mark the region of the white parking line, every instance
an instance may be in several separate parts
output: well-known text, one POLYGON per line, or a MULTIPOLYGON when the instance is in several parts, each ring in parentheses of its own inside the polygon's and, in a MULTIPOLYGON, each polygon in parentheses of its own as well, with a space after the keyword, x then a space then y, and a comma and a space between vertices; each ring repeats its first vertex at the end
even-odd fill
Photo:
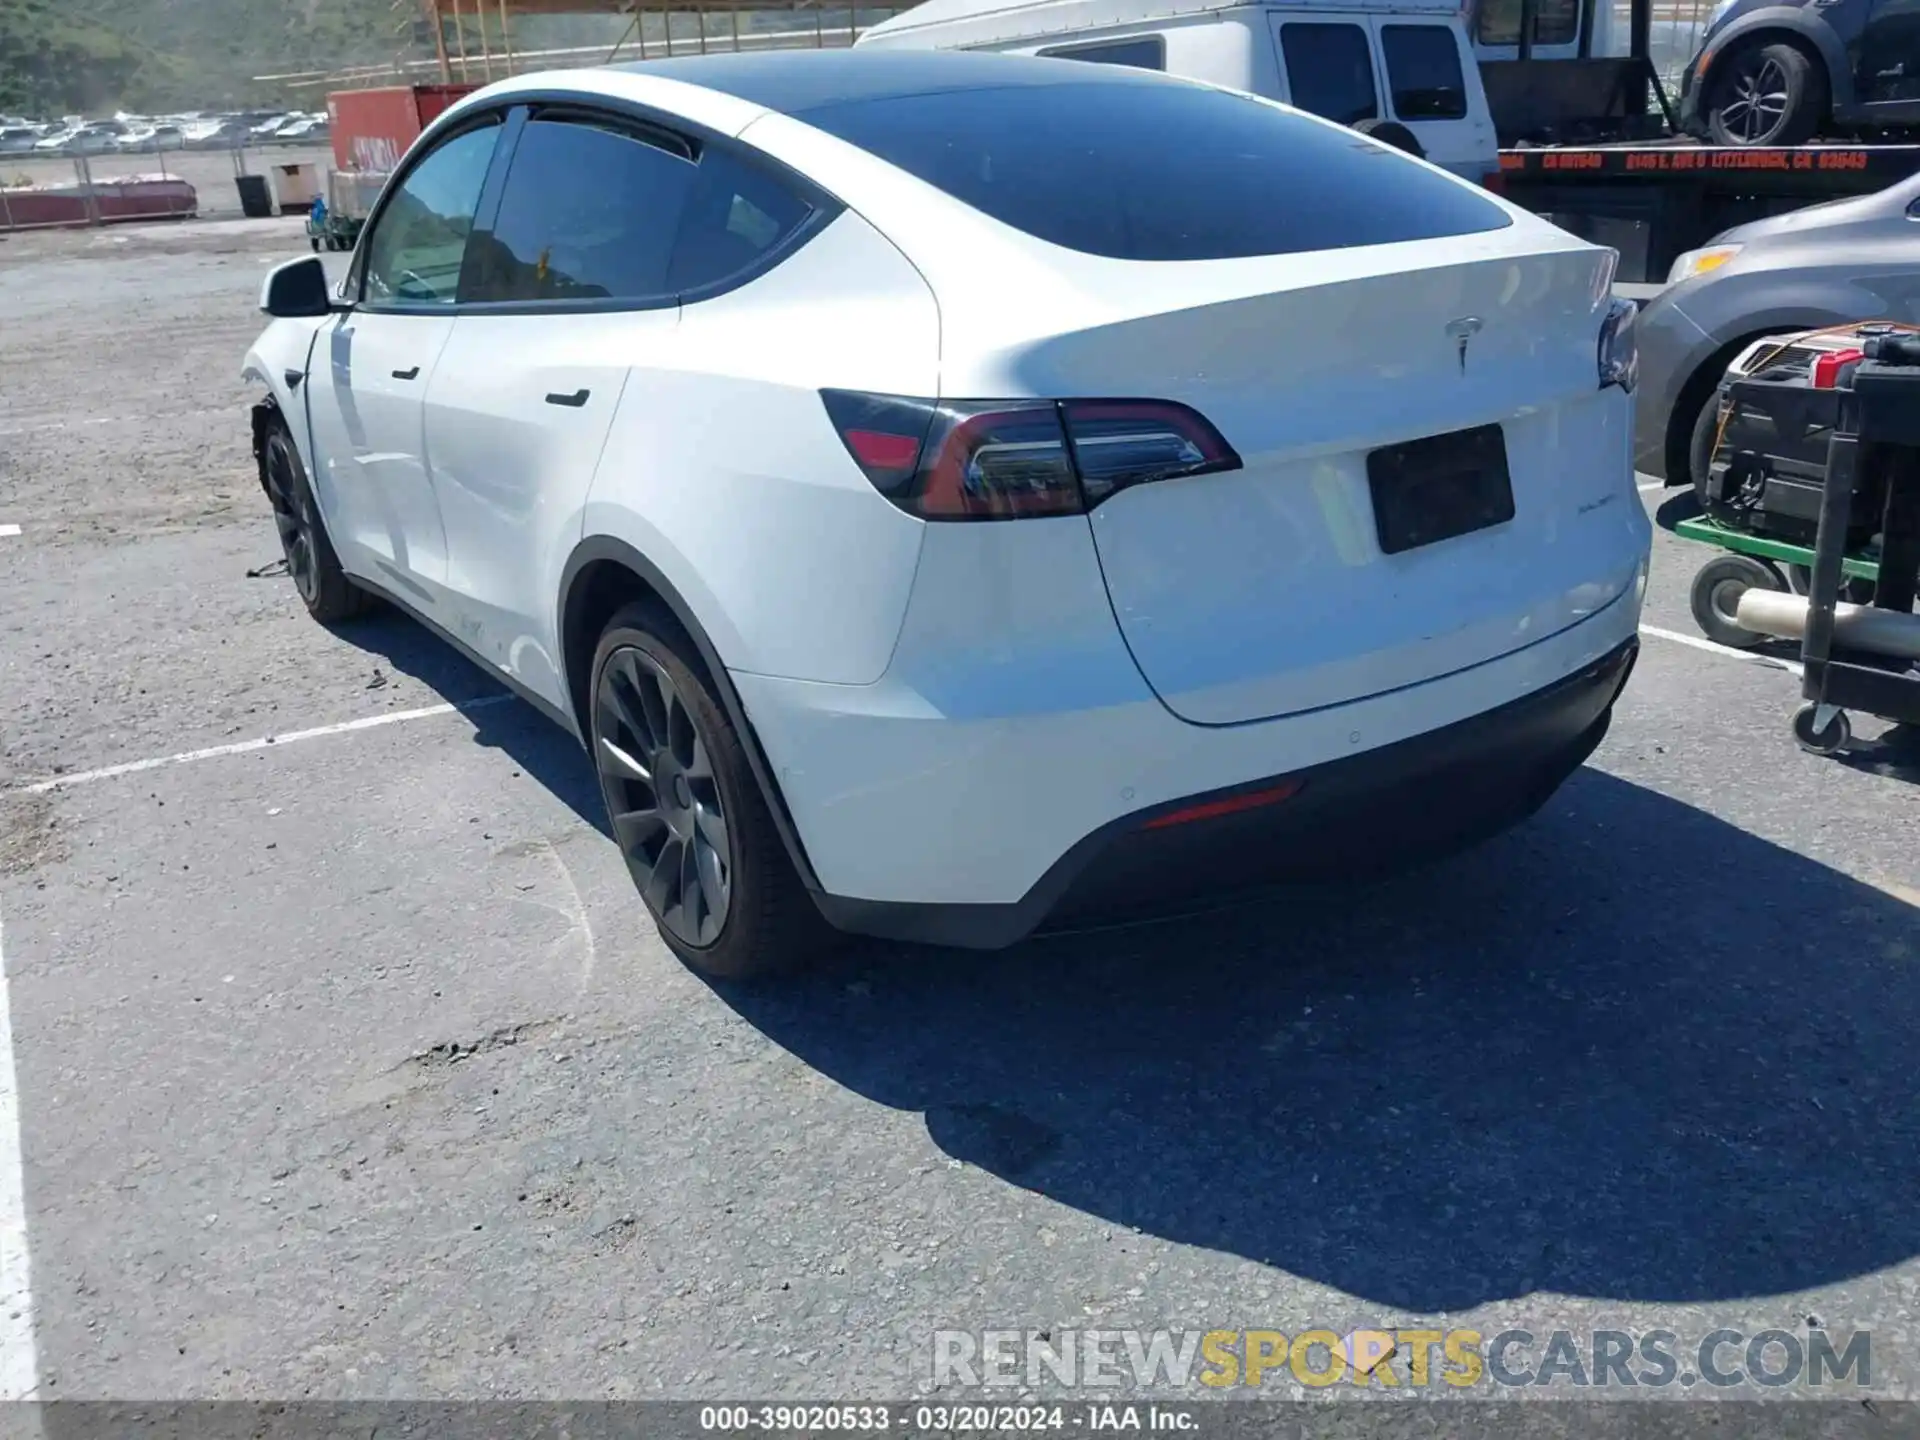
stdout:
POLYGON ((1799 663, 1770 655, 1740 650, 1699 637, 1642 624, 1639 631, 1643 634, 1724 657, 1779 670, 1798 676, 1803 675, 1803 668, 1799 663))
POLYGON ((0 1403, 34 1399, 37 1391, 37 1365, 23 1179, 20 1112, 12 1040, 2 932, 0 930, 0 1403))
POLYGON ((509 701, 515 697, 501 694, 458 704, 448 703, 394 712, 297 731, 114 765, 94 770, 58 776, 17 788, 16 794, 38 794, 73 786, 211 758, 246 753, 334 735, 372 729, 403 722, 477 710, 509 701))
MULTIPOLYGON (((471 711, 507 702, 515 697, 503 694, 455 704, 447 703, 378 715, 267 737, 263 737, 52 777, 0 793, 37 794, 201 760, 252 752, 330 736, 378 728, 399 723, 471 711)), ((1801 667, 1795 662, 1727 647, 1703 638, 1643 625, 1640 633, 1728 658, 1800 675, 1801 667)))
POLYGON ((1637 488, 1640 493, 1648 493, 1662 490, 1668 488, 1663 482, 1651 482, 1647 483, 1638 483, 1637 488))
POLYGON ((16 523, 0 524, 0 538, 19 536, 22 532, 21 526, 16 523))

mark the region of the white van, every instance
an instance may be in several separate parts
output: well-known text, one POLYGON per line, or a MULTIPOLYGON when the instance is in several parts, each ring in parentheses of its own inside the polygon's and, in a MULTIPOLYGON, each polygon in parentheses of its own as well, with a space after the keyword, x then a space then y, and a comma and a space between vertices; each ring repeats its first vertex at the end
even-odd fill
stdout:
POLYGON ((1283 4, 1249 4, 1242 0, 1046 0, 1016 4, 1005 0, 927 0, 863 32, 856 44, 909 48, 983 50, 1074 59, 1153 69, 1254 93, 1362 129, 1483 184, 1499 175, 1495 131, 1458 0, 1290 0, 1283 4))

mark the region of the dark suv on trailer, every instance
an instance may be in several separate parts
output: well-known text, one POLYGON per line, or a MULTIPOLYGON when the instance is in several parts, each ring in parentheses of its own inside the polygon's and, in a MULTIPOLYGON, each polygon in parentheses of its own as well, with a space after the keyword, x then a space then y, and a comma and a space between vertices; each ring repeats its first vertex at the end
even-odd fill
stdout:
POLYGON ((1805 142, 1828 128, 1920 127, 1920 0, 1722 0, 1710 19, 1699 54, 1688 64, 1682 83, 1682 122, 1694 134, 1722 145, 1787 145, 1805 142))

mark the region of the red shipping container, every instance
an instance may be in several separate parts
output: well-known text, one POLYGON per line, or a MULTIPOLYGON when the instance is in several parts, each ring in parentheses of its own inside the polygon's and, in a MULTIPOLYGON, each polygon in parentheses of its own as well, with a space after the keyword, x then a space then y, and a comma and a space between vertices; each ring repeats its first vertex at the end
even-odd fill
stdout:
POLYGON ((337 169, 383 174, 391 171, 425 127, 459 99, 472 92, 477 86, 438 84, 336 91, 328 96, 333 159, 337 169))

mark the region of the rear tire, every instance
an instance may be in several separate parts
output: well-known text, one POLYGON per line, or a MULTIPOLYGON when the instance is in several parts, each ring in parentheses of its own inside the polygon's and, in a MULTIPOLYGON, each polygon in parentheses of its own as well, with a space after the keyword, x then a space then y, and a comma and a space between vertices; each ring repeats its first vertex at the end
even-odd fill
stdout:
POLYGON ((373 607, 375 598, 355 584, 343 571, 331 542, 297 448, 283 422, 275 423, 265 438, 262 462, 263 480, 287 562, 288 572, 304 605, 315 620, 328 624, 359 617, 373 607))
POLYGON ((828 947, 834 936, 799 879, 733 725, 716 699, 695 649, 677 624, 655 606, 633 605, 616 613, 598 644, 591 673, 589 739, 611 830, 664 943, 690 968, 705 977, 743 981, 792 970, 828 947))
POLYGON ((1382 118, 1369 118, 1355 123, 1352 128, 1357 132, 1422 159, 1426 158, 1426 152, 1417 137, 1408 126, 1400 122, 1382 118))
POLYGON ((1824 70, 1794 45, 1785 42, 1753 43, 1739 47, 1715 68, 1704 103, 1709 138, 1715 143, 1728 146, 1784 146, 1804 143, 1818 131, 1827 110, 1828 88, 1824 70))

